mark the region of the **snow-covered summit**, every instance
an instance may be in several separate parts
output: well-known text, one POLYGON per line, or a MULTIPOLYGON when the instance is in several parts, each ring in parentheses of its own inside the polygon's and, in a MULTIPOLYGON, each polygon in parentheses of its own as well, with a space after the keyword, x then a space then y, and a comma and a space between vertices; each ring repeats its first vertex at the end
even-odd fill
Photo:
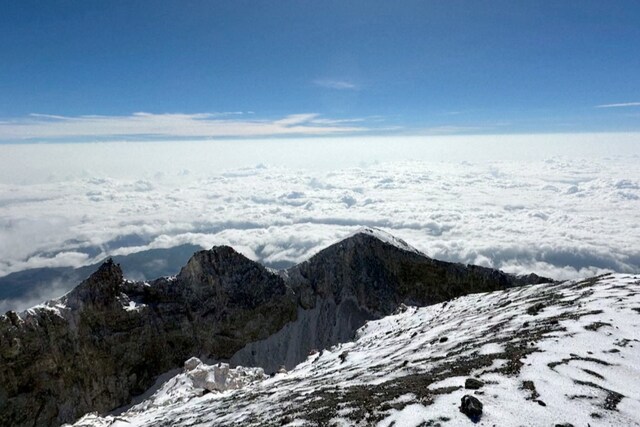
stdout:
POLYGON ((471 396, 483 406, 477 425, 519 426, 524 425, 640 425, 640 340, 637 332, 640 325, 640 276, 617 274, 582 281, 526 286, 488 293, 468 295, 448 302, 422 308, 401 306, 396 314, 366 324, 359 330, 355 341, 312 354, 292 371, 248 384, 242 388, 172 400, 165 405, 139 405, 118 416, 86 415, 76 426, 165 426, 298 425, 456 426, 473 425, 472 420, 460 410, 461 401, 471 396))
POLYGON ((394 236, 391 234, 378 228, 372 227, 362 227, 357 230, 346 237, 342 240, 347 240, 354 236, 361 235, 365 235, 373 237, 383 242, 394 246, 398 248, 409 252, 413 252, 421 255, 425 255, 421 251, 408 244, 403 240, 394 236))

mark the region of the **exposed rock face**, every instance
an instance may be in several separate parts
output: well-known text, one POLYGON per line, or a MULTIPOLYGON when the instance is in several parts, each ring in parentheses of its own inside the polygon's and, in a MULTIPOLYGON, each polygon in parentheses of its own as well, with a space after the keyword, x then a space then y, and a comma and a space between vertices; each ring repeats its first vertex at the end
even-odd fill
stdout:
POLYGON ((395 243, 390 236, 382 238, 374 232, 366 230, 324 250, 309 260, 278 275, 251 261, 227 246, 196 253, 175 278, 162 278, 149 283, 124 281, 119 266, 110 261, 66 296, 20 314, 9 312, 0 318, 0 425, 56 425, 73 420, 90 411, 105 412, 127 403, 132 396, 145 391, 159 374, 180 366, 192 356, 256 365, 271 371, 284 364, 289 367, 304 359, 311 349, 322 348, 348 339, 367 320, 391 313, 401 304, 426 305, 469 293, 501 289, 518 284, 547 281, 534 275, 522 280, 495 270, 435 261, 395 243))
POLYGON ((287 369, 291 369, 307 357, 311 350, 325 348, 337 343, 352 340, 355 331, 367 321, 376 318, 373 314, 357 304, 354 299, 346 299, 338 303, 331 299, 322 300, 318 298, 315 307, 308 309, 298 308, 298 314, 297 319, 266 339, 249 343, 232 357, 230 361, 233 365, 252 366, 260 366, 268 372, 277 372, 282 365, 287 369))
POLYGON ((520 279, 497 270, 476 266, 467 266, 430 259, 417 251, 409 251, 380 239, 377 235, 378 230, 370 232, 364 231, 325 249, 309 260, 289 269, 288 276, 292 286, 301 294, 301 305, 306 308, 315 306, 315 299, 304 298, 308 295, 318 296, 322 299, 332 299, 338 303, 353 296, 359 305, 378 315, 389 315, 402 303, 419 306, 433 304, 473 292, 480 292, 506 288, 521 283, 541 283, 550 281, 533 275, 520 279))
POLYGON ((107 411, 127 403, 131 397, 146 390, 160 373, 179 366, 192 355, 228 359, 248 342, 267 337, 295 318, 296 306, 282 279, 227 247, 196 253, 175 280, 159 279, 149 284, 124 281, 119 266, 109 261, 102 265, 97 272, 60 300, 20 314, 10 312, 0 319, 0 425, 55 425, 74 420, 88 411, 107 411))
POLYGON ((303 360, 312 349, 326 348, 337 343, 350 340, 357 329, 367 321, 390 314, 403 304, 422 306, 442 302, 461 295, 507 288, 518 284, 550 282, 533 274, 523 278, 517 278, 500 271, 477 266, 467 266, 430 259, 401 241, 376 230, 364 229, 358 233, 321 251, 310 259, 287 270, 283 276, 297 295, 299 310, 297 320, 266 339, 248 344, 231 359, 232 363, 248 366, 259 366, 271 373, 283 364, 290 369, 303 360))

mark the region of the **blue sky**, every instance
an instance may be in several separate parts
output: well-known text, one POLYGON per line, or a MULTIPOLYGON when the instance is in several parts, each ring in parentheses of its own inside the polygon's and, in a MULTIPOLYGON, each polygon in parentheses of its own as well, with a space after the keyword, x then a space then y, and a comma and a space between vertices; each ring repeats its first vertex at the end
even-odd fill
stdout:
POLYGON ((640 131, 640 3, 636 1, 358 1, 107 1, 0 1, 0 141, 132 138, 262 137, 291 135, 600 132, 640 131))

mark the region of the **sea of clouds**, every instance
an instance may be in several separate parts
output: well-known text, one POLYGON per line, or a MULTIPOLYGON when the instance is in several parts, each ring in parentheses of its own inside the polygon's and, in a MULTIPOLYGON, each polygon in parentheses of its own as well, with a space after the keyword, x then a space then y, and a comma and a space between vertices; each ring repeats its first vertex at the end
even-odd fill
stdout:
POLYGON ((192 243, 206 247, 228 244, 249 257, 276 268, 298 263, 361 226, 376 226, 399 237, 433 258, 493 267, 517 274, 533 272, 557 279, 577 278, 607 271, 640 272, 640 138, 633 134, 569 135, 476 137, 335 139, 174 142, 123 142, 101 143, 0 145, 0 276, 30 268, 85 265, 115 255, 192 243))

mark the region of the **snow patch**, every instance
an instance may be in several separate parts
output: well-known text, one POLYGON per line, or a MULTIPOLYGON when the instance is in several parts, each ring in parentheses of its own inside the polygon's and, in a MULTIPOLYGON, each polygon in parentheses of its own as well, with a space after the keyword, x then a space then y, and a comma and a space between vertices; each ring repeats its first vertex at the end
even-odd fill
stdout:
POLYGON ((356 235, 361 234, 372 236, 386 243, 394 246, 405 251, 411 252, 425 256, 422 252, 408 244, 403 240, 392 235, 378 228, 372 227, 363 227, 348 235, 345 239, 349 238, 356 235))

